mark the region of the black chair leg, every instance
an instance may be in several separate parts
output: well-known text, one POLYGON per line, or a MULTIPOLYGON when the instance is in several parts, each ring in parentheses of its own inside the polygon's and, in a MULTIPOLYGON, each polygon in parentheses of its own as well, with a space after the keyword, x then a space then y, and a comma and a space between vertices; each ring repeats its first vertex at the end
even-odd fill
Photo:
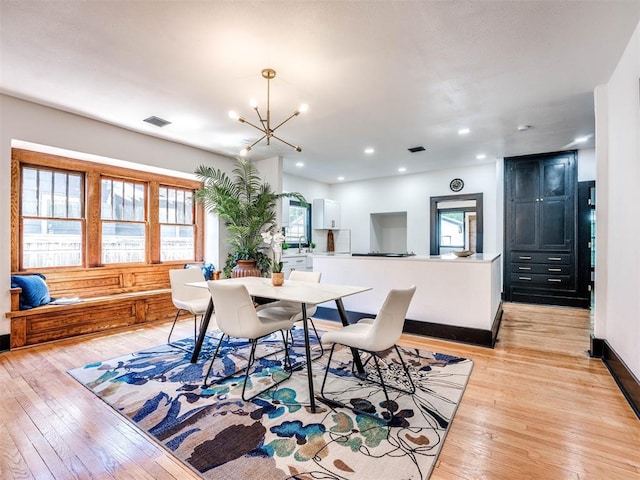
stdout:
POLYGON ((171 343, 171 337, 176 324, 178 318, 182 310, 180 309, 179 309, 176 314, 173 322, 167 339, 167 343, 173 346, 176 346, 171 343))
POLYGON ((333 344, 329 356, 327 365, 324 376, 320 393, 322 400, 330 406, 337 406, 349 409, 359 414, 363 414, 380 421, 389 424, 393 419, 393 412, 389 409, 390 399, 388 392, 388 388, 401 392, 411 394, 415 393, 415 386, 408 369, 396 344, 394 347, 399 358, 406 376, 411 386, 409 390, 404 389, 391 385, 387 385, 384 380, 379 364, 380 360, 376 352, 368 352, 371 356, 365 363, 369 362, 371 357, 373 357, 375 366, 379 381, 368 378, 366 374, 362 375, 354 373, 356 378, 374 383, 381 386, 385 397, 387 407, 388 418, 386 419, 335 399, 327 398, 324 392, 326 381, 334 351, 337 344, 333 344))
MULTIPOLYGON (((168 345, 179 349, 189 353, 193 353, 193 350, 179 345, 171 342, 171 337, 175 327, 178 318, 182 310, 178 310, 175 317, 170 331, 168 337, 167 341, 168 345)), ((194 343, 197 338, 197 316, 198 315, 194 314, 194 343)), ((202 314, 200 322, 200 328, 202 328, 204 317, 202 314)))
MULTIPOLYGON (((284 370, 289 372, 287 376, 248 398, 245 394, 251 368, 256 361, 279 352, 272 353, 256 359, 255 353, 257 345, 259 339, 250 339, 251 345, 251 349, 247 365, 245 369, 245 374, 243 382, 243 386, 241 398, 245 401, 250 401, 265 392, 269 390, 290 378, 292 374, 292 368, 288 348, 288 344, 284 332, 281 331, 284 345, 285 356, 284 361, 284 370)), ((216 359, 223 341, 226 334, 222 334, 207 370, 203 384, 203 388, 207 388, 213 384, 218 383, 235 375, 241 370, 235 372, 222 378, 216 380, 210 384, 206 383, 211 372, 215 359, 216 359)))
MULTIPOLYGON (((225 335, 223 332, 222 334, 215 351, 208 368, 207 372, 205 376, 203 387, 206 388, 209 386, 207 383, 208 378, 213 366, 213 364, 216 358, 220 348, 223 342, 225 335)), ((228 378, 229 376, 225 377, 223 378, 228 378)), ((218 380, 219 381, 223 379, 218 380)))
MULTIPOLYGON (((250 401, 287 380, 292 376, 292 369, 288 349, 288 344, 284 333, 281 331, 283 339, 285 355, 283 370, 289 372, 287 376, 278 381, 275 382, 266 388, 248 398, 245 397, 245 392, 249 377, 250 368, 255 361, 255 350, 257 345, 258 339, 252 340, 252 347, 249 359, 249 362, 246 369, 245 378, 243 384, 243 388, 241 397, 245 401, 250 401)), ((266 357, 259 357, 264 358, 266 357)))

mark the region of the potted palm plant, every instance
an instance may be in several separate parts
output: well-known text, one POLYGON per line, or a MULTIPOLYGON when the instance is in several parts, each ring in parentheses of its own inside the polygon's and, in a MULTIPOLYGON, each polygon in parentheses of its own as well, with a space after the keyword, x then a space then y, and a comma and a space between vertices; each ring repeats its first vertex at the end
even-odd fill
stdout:
POLYGON ((262 180, 256 167, 248 161, 238 158, 230 177, 219 169, 202 165, 197 168, 196 175, 203 183, 203 187, 196 191, 195 199, 203 204, 206 210, 219 216, 225 223, 228 233, 228 241, 231 248, 223 272, 225 277, 232 277, 232 271, 240 261, 254 261, 262 276, 267 276, 272 268, 272 260, 263 251, 263 239, 261 235, 262 231, 271 231, 276 229, 276 210, 279 199, 286 197, 307 203, 305 198, 298 192, 274 193, 269 184, 262 180))

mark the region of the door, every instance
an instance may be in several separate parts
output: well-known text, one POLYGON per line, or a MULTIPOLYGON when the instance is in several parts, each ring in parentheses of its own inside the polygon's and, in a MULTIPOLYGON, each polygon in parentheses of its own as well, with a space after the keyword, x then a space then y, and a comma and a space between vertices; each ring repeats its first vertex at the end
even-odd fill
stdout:
POLYGON ((572 157, 563 155, 556 157, 542 160, 515 162, 510 166, 507 196, 509 204, 507 221, 510 226, 509 242, 511 250, 571 250, 574 238, 573 215, 574 205, 572 183, 572 157))

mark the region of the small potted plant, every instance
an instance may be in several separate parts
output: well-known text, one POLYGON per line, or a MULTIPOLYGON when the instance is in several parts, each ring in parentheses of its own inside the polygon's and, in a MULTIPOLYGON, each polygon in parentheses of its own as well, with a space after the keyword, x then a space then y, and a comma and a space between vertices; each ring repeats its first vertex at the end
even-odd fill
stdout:
POLYGON ((277 233, 273 234, 269 231, 260 233, 264 242, 271 248, 273 256, 272 259, 272 282, 274 286, 280 286, 284 284, 284 274, 282 271, 283 266, 282 257, 283 243, 286 237, 278 230, 276 230, 277 233))
POLYGON ((309 252, 312 253, 313 253, 314 250, 316 246, 315 242, 310 242, 309 247, 309 252))

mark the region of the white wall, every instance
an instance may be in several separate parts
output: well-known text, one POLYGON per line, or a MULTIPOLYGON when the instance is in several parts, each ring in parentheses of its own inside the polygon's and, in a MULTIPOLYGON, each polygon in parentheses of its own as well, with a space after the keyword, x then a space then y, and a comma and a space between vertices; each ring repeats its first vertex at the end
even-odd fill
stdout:
MULTIPOLYGON (((327 198, 331 199, 330 193, 330 186, 327 184, 296 176, 289 174, 283 174, 283 192, 297 192, 302 194, 309 203, 313 203, 313 199, 327 198)), ((313 230, 311 240, 317 244, 319 250, 326 250, 326 232, 313 230)))
MULTIPOLYGON (((0 251, 0 334, 10 333, 10 322, 4 318, 4 313, 10 310, 10 196, 11 141, 16 140, 48 146, 187 173, 193 173, 198 165, 209 164, 228 172, 232 167, 232 161, 226 157, 128 130, 5 95, 0 95, 0 243, 3 247, 0 251)), ((219 265, 220 245, 218 240, 217 225, 209 220, 205 259, 219 265)))
POLYGON ((596 161, 596 152, 595 148, 578 149, 578 159, 577 163, 578 167, 578 182, 596 180, 596 170, 597 166, 596 161))
POLYGON ((488 253, 500 253, 502 249, 502 239, 497 234, 498 225, 502 223, 502 217, 498 218, 499 209, 497 192, 503 188, 498 184, 496 164, 491 163, 468 167, 410 175, 402 175, 388 178, 331 185, 328 197, 341 202, 341 227, 351 229, 351 249, 355 252, 366 252, 370 250, 370 213, 407 212, 407 250, 420 255, 429 255, 430 241, 430 197, 454 194, 448 188, 452 178, 461 178, 466 183, 460 194, 483 193, 484 233, 484 251, 488 253))
POLYGON ((603 142, 608 148, 598 159, 598 198, 596 204, 597 225, 596 292, 596 335, 605 338, 636 377, 640 378, 640 250, 635 246, 640 236, 640 203, 638 199, 638 186, 640 182, 640 23, 637 28, 606 87, 596 89, 597 125, 597 143, 603 142), (602 305, 599 291, 604 286, 606 297, 602 305), (602 223, 603 215, 607 220, 602 223))

